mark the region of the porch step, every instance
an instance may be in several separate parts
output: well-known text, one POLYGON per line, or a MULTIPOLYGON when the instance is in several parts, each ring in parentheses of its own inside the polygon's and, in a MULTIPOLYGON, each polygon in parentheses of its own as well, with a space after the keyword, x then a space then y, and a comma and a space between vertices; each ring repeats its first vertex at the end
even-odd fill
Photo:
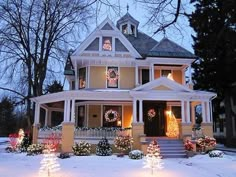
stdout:
POLYGON ((162 158, 187 158, 186 153, 183 142, 182 140, 171 138, 166 137, 162 137, 148 138, 147 136, 146 141, 148 144, 155 139, 160 147, 160 151, 162 158))

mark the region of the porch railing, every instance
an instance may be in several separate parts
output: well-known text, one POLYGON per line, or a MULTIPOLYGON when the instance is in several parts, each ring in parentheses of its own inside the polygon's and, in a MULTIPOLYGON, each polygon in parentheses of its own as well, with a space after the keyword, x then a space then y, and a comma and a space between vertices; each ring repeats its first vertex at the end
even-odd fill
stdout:
POLYGON ((76 138, 80 139, 81 138, 95 138, 93 139, 104 137, 109 138, 113 138, 117 136, 118 135, 127 135, 131 136, 131 128, 117 128, 113 127, 109 128, 108 127, 92 128, 87 128, 83 127, 81 128, 76 128, 74 133, 75 137, 76 138))
MULTIPOLYGON (((107 127, 91 128, 83 127, 76 127, 74 131, 74 138, 77 139, 87 139, 85 138, 92 139, 98 139, 103 137, 110 138, 108 139, 114 138, 118 135, 127 135, 131 136, 131 128, 127 128, 107 127)), ((40 129, 39 131, 38 138, 41 139, 48 137, 53 133, 60 134, 62 134, 62 127, 60 126, 56 126, 58 127, 51 127, 53 128, 45 127, 40 129)))

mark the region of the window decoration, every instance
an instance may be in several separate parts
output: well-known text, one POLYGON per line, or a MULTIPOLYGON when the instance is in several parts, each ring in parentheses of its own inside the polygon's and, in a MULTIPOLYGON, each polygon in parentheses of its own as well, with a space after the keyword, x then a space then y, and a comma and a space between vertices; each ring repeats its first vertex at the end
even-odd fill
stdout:
POLYGON ((108 67, 107 72, 106 79, 107 77, 107 87, 110 88, 118 88, 118 82, 119 78, 118 67, 108 67))
POLYGON ((149 109, 147 115, 148 113, 148 119, 151 121, 156 115, 156 113, 154 109, 152 108, 153 109, 149 109))
POLYGON ((103 46, 102 47, 103 51, 112 51, 112 37, 103 37, 103 46))
POLYGON ((118 120, 119 116, 118 112, 114 110, 111 109, 105 112, 105 120, 108 122, 114 122, 118 120))

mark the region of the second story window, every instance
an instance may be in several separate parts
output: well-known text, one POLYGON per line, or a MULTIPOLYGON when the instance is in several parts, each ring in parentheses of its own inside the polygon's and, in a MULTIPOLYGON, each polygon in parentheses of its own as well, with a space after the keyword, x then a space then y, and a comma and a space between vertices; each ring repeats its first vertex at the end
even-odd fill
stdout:
POLYGON ((112 37, 103 37, 102 50, 105 51, 112 51, 112 37))
POLYGON ((86 68, 80 68, 79 71, 79 89, 82 89, 86 87, 86 68))
POLYGON ((119 75, 118 68, 119 67, 107 67, 107 88, 118 88, 119 75))

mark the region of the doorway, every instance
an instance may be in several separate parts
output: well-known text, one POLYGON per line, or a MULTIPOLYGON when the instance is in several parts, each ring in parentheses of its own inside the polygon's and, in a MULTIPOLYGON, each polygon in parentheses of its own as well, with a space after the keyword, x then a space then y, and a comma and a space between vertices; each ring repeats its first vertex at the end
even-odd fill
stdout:
POLYGON ((166 102, 158 101, 143 101, 143 111, 144 129, 144 133, 145 133, 147 137, 164 136, 165 136, 166 118, 165 119, 166 102))

